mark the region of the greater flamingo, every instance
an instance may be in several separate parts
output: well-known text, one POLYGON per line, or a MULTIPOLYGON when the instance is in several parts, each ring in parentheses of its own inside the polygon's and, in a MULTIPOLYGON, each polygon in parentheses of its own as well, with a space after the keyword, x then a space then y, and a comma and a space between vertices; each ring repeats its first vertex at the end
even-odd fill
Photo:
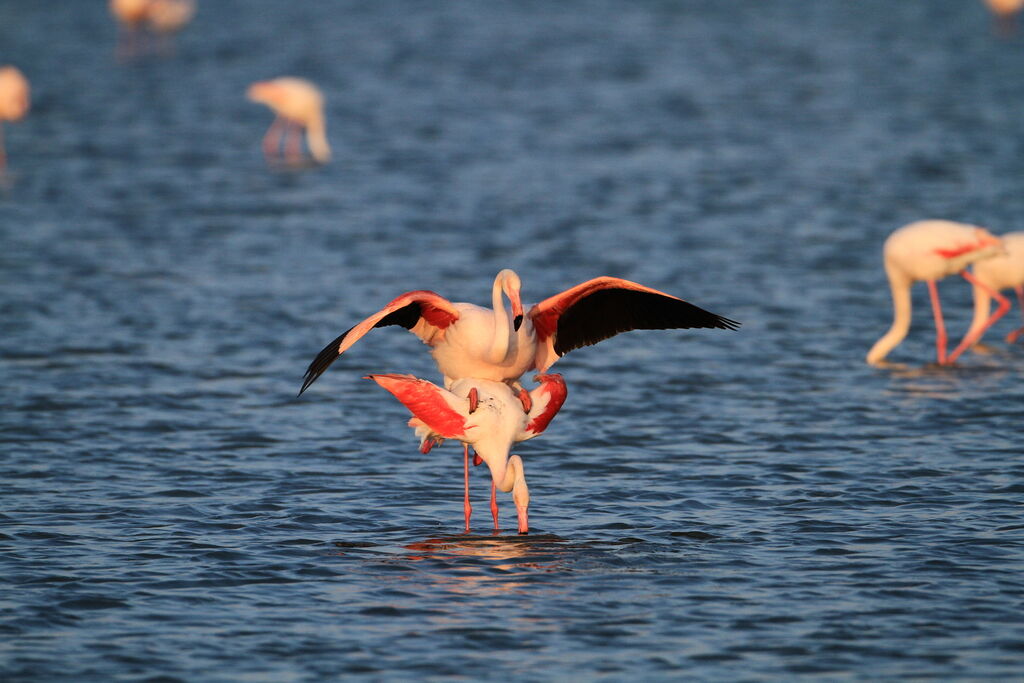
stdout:
POLYGON ((286 159, 289 164, 295 166, 301 163, 301 141, 299 136, 304 127, 308 146, 311 154, 316 161, 322 164, 330 161, 331 151, 325 134, 324 103, 320 90, 308 80, 291 77, 282 77, 267 81, 256 82, 249 87, 247 95, 251 101, 263 103, 275 112, 276 117, 263 138, 263 150, 268 163, 274 163, 283 140, 285 141, 286 159))
POLYGON ((1016 29, 1016 16, 1024 6, 1024 0, 984 0, 986 4, 995 17, 997 31, 1004 35, 1008 35, 1014 33, 1016 29))
MULTIPOLYGON (((1024 232, 1014 232, 1001 235, 1005 253, 977 262, 972 266, 973 274, 978 283, 973 286, 974 306, 974 317, 968 336, 975 335, 977 343, 988 327, 1009 310, 1010 302, 998 292, 1001 290, 1014 288, 1023 315, 1024 313, 1024 232), (996 299, 998 306, 996 313, 990 316, 989 312, 992 297, 996 299)), ((1009 333, 1004 340, 1008 343, 1014 343, 1024 332, 1023 327, 1009 333)))
POLYGON ((179 31, 192 20, 196 11, 196 0, 150 0, 146 16, 146 20, 150 28, 156 33, 160 40, 161 49, 166 52, 170 52, 172 47, 171 36, 179 31))
POLYGON ((138 44, 141 34, 142 24, 146 21, 151 0, 109 0, 109 10, 118 23, 119 27, 116 53, 119 58, 134 56, 138 50, 138 44))
POLYGON ((30 104, 30 87, 28 81, 19 69, 13 66, 0 66, 0 175, 6 171, 6 155, 4 146, 2 125, 4 121, 16 122, 23 118, 29 110, 30 104))
POLYGON ((873 365, 882 365, 885 357, 907 336, 911 322, 911 287, 914 281, 927 281, 931 298, 937 333, 936 345, 938 364, 943 365, 952 364, 964 350, 970 347, 995 319, 987 320, 984 327, 966 335, 953 352, 947 356, 946 351, 947 340, 936 283, 939 279, 958 273, 974 285, 977 279, 965 270, 968 265, 993 257, 1003 251, 1002 241, 983 228, 944 220, 927 220, 912 223, 894 231, 886 241, 883 248, 884 266, 890 284, 894 309, 894 320, 888 332, 876 342, 867 354, 866 361, 873 365))
POLYGON ((465 303, 453 303, 433 292, 422 290, 404 293, 381 310, 345 332, 328 344, 309 365, 299 394, 306 390, 338 356, 373 328, 394 325, 408 329, 429 346, 448 387, 454 380, 467 377, 508 382, 520 391, 525 410, 529 411, 529 397, 518 385, 518 378, 531 369, 544 372, 561 356, 574 349, 593 344, 622 332, 638 329, 713 328, 736 329, 739 323, 715 314, 673 296, 627 280, 604 276, 582 283, 532 306, 524 317, 520 296, 521 279, 514 271, 506 269, 499 272, 492 287, 492 309, 465 303), (503 295, 509 298, 511 311, 505 308, 503 295))
POLYGON ((529 531, 528 518, 529 493, 520 456, 510 454, 513 444, 533 438, 543 432, 563 404, 567 394, 566 385, 559 374, 538 375, 535 379, 541 384, 531 392, 532 408, 528 414, 521 409, 520 401, 506 383, 477 379, 461 379, 454 382, 448 391, 412 375, 376 374, 367 376, 391 393, 410 410, 414 417, 409 422, 421 439, 421 452, 426 453, 445 439, 456 439, 463 442, 464 458, 464 511, 466 532, 470 531, 471 506, 469 496, 469 446, 475 450, 475 465, 485 461, 490 471, 492 480, 490 504, 495 530, 499 529, 496 490, 510 491, 517 510, 519 533, 524 534, 529 531))

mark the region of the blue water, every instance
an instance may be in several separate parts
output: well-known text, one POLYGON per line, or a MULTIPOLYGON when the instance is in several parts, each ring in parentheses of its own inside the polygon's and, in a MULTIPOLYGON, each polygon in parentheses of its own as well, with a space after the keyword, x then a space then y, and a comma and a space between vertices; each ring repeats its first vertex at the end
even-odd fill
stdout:
MULTIPOLYGON (((732 680, 1010 679, 1024 672, 1024 465, 1021 458, 1024 352, 998 341, 1021 319, 1016 306, 988 339, 995 351, 936 369, 926 293, 917 290, 914 329, 890 358, 906 368, 882 372, 862 360, 891 319, 879 248, 888 232, 916 218, 941 217, 1015 231, 1024 215, 1024 38, 997 39, 982 4, 965 0, 538 2, 298 2, 206 0, 170 58, 117 63, 104 2, 0 3, 0 61, 16 62, 34 83, 31 118, 6 129, 12 175, 0 197, 0 369, 4 387, 0 420, 0 678, 17 680, 298 681, 327 679, 732 680), (421 456, 402 407, 362 375, 398 371, 439 379, 423 345, 397 327, 373 331, 296 400, 305 366, 329 340, 403 291, 420 288, 485 305, 496 271, 516 268, 531 302, 603 273, 644 282, 743 323, 741 330, 633 332, 569 354, 555 366, 570 385, 567 404, 543 437, 521 445, 532 496, 530 536, 516 536, 514 506, 502 496, 503 535, 490 536, 485 468, 473 471, 474 535, 462 534, 461 449, 452 443, 421 456), (284 74, 307 76, 325 89, 334 162, 320 170, 269 171, 258 149, 270 112, 243 99, 248 82, 284 74)), ((953 278, 940 284, 952 337, 968 326, 968 285, 953 278)))

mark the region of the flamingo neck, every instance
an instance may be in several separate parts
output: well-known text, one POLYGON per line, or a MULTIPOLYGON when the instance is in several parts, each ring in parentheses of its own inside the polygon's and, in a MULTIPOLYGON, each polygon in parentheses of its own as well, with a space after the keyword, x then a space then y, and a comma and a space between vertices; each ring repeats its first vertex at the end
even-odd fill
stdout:
POLYGON ((501 466, 496 463, 491 466, 492 479, 497 489, 506 492, 511 491, 513 500, 517 510, 519 533, 528 533, 528 516, 529 492, 525 477, 525 473, 521 458, 517 455, 510 455, 504 465, 504 471, 499 474, 501 466))
POLYGON ((307 144, 313 157, 320 163, 327 163, 331 158, 331 150, 328 142, 326 136, 323 114, 319 112, 307 121, 306 132, 307 144))
POLYGON ((495 279, 492 289, 492 304, 494 319, 494 333, 488 353, 489 362, 497 364, 503 364, 508 353, 510 342, 510 328, 509 317, 504 306, 503 293, 503 279, 501 275, 495 279))
POLYGON ((889 278, 893 301, 894 313, 893 323, 887 333, 876 342, 868 353, 866 359, 869 364, 875 365, 880 363, 907 335, 911 322, 911 300, 910 289, 912 282, 908 277, 886 266, 889 278))
POLYGON ((967 333, 965 339, 976 333, 979 334, 986 326, 990 314, 991 298, 990 294, 983 288, 974 283, 973 288, 974 311, 973 320, 967 333))

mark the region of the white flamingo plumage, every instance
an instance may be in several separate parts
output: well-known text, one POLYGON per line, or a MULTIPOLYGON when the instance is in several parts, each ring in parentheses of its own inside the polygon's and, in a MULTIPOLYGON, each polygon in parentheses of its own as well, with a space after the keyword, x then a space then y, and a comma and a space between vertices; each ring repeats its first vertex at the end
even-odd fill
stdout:
MULTIPOLYGON (((1007 289, 1013 289, 1016 293, 1021 310, 1024 315, 1024 232, 1013 232, 1000 236, 1006 252, 976 263, 972 267, 973 274, 978 282, 973 286, 974 306, 974 317, 967 336, 977 336, 975 343, 979 341, 986 330, 997 320, 1008 311, 1012 304, 998 292, 1007 289), (992 298, 997 300, 998 306, 995 314, 989 315, 992 298)), ((1024 334, 1024 326, 1009 333, 1004 340, 1012 344, 1024 334)))
POLYGON ((951 365, 963 352, 973 344, 994 320, 986 320, 984 327, 967 334, 951 354, 946 354, 947 338, 936 284, 937 280, 958 273, 974 285, 977 279, 966 270, 967 266, 995 256, 1003 251, 1002 241, 985 229, 977 226, 942 220, 927 220, 909 224, 893 232, 883 246, 884 267, 890 284, 894 309, 894 320, 888 332, 876 342, 867 354, 866 361, 873 365, 882 365, 886 356, 907 336, 911 321, 911 287, 914 281, 925 281, 929 287, 937 333, 936 344, 938 364, 951 365))
POLYGON ((300 395, 347 349, 373 328, 394 325, 408 329, 429 346, 448 387, 454 380, 468 377, 514 383, 528 370, 544 372, 566 352, 604 340, 621 332, 638 329, 715 328, 736 329, 739 324, 668 294, 621 278, 601 277, 582 283, 532 306, 524 315, 520 297, 520 277, 507 268, 498 273, 492 288, 492 309, 465 303, 453 303, 433 292, 423 290, 408 292, 331 341, 308 366, 300 395), (505 308, 503 295, 509 298, 511 311, 505 308))
POLYGON ((453 382, 449 390, 410 375, 375 374, 368 377, 390 392, 409 409, 413 416, 409 424, 420 438, 421 452, 426 453, 445 439, 456 439, 464 443, 464 507, 466 531, 470 530, 471 507, 469 497, 469 447, 475 450, 477 463, 481 461, 487 464, 492 477, 491 508, 495 530, 499 529, 496 490, 510 491, 517 509, 519 533, 528 533, 528 516, 529 494, 521 457, 510 453, 513 444, 533 438, 543 432, 564 402, 567 392, 562 376, 555 374, 539 375, 534 379, 541 384, 530 393, 532 406, 529 413, 523 412, 519 399, 506 383, 477 379, 461 379, 453 382))
POLYGON ((324 113, 324 99, 320 90, 308 80, 292 77, 281 77, 272 80, 257 82, 248 87, 247 97, 252 101, 264 104, 277 114, 263 140, 263 150, 268 163, 274 163, 278 157, 281 144, 285 145, 287 163, 295 167, 301 163, 301 131, 305 128, 307 144, 311 155, 320 164, 327 163, 331 157, 331 150, 327 140, 324 113))

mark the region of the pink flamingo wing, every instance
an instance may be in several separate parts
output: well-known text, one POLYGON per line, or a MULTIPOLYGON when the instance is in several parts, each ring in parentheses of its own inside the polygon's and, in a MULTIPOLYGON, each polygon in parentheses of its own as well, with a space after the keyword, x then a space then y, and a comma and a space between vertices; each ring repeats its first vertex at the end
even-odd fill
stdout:
POLYGON ((451 407, 442 394, 444 390, 430 382, 409 375, 391 374, 377 374, 367 376, 392 394, 419 420, 434 433, 441 437, 458 439, 464 436, 466 428, 465 419, 461 414, 451 407))
POLYGON ((536 369, 543 371, 568 351, 593 344, 623 332, 638 329, 662 329, 703 328, 736 329, 739 323, 707 311, 674 296, 624 279, 605 276, 590 280, 536 304, 528 313, 540 343, 534 365, 536 369))
POLYGON ((307 368, 299 396, 346 350, 373 328, 395 325, 403 327, 413 333, 428 345, 435 345, 443 338, 444 330, 459 318, 459 313, 451 302, 437 294, 426 290, 415 290, 399 296, 382 309, 340 335, 323 348, 307 368))
POLYGON ((534 405, 539 405, 541 397, 546 394, 548 398, 546 405, 537 415, 531 415, 531 419, 525 430, 533 435, 541 434, 547 427, 563 405, 567 395, 567 387, 561 375, 557 374, 546 374, 535 377, 535 381, 541 382, 541 385, 532 392, 534 405))

